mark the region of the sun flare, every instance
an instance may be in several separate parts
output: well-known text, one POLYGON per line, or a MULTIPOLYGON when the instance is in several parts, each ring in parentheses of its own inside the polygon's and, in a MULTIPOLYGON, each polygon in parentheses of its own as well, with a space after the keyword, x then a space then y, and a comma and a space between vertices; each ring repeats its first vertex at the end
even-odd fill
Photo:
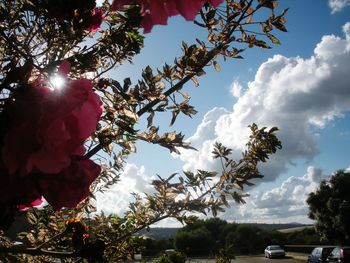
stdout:
POLYGON ((55 90, 62 90, 60 89, 64 88, 65 84, 65 79, 62 77, 57 75, 50 77, 50 81, 51 87, 55 90))

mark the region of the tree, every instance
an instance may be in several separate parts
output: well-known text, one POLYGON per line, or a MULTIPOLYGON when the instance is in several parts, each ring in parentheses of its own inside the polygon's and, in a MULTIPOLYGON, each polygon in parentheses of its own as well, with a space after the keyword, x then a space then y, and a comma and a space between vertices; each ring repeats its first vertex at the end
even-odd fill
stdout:
POLYGON ((252 133, 240 160, 231 159, 232 150, 217 142, 213 147, 213 155, 222 165, 222 171, 185 171, 183 175, 174 174, 154 180, 155 195, 134 194, 135 200, 124 215, 100 215, 90 218, 94 208, 90 201, 96 192, 103 192, 116 182, 128 155, 136 151, 135 143, 139 140, 165 147, 172 152, 178 152, 178 148, 192 149, 180 132, 166 132, 161 134, 153 116, 170 112, 170 126, 175 122, 180 113, 190 117, 197 112, 190 102, 190 96, 182 90, 189 81, 199 86, 198 77, 205 75, 204 67, 213 66, 219 71, 218 57, 241 59, 241 53, 248 47, 270 48, 265 40, 279 45, 278 39, 272 33, 275 28, 285 32, 285 10, 276 15, 277 1, 267 0, 195 0, 191 1, 179 0, 147 1, 143 0, 115 0, 112 4, 106 0, 101 7, 97 7, 95 0, 13 0, 0 2, 0 225, 3 230, 9 227, 20 210, 29 209, 26 213, 32 231, 23 233, 27 246, 16 246, 0 231, 0 260, 52 262, 52 257, 68 258, 72 261, 84 259, 94 263, 108 258, 115 261, 131 257, 139 248, 140 241, 132 234, 167 217, 173 217, 184 223, 191 222, 196 218, 189 213, 216 214, 228 206, 228 198, 244 204, 244 185, 251 185, 251 179, 263 177, 258 170, 258 164, 265 161, 282 146, 276 135, 277 128, 259 128, 254 123, 250 127, 252 133), (208 32, 207 41, 196 39, 196 44, 182 44, 183 55, 175 59, 174 65, 162 65, 156 71, 147 66, 142 73, 142 78, 135 84, 128 77, 121 83, 105 75, 125 61, 130 61, 142 49, 144 37, 139 29, 149 32, 154 24, 165 24, 168 16, 180 14, 208 32), (259 11, 268 10, 268 17, 254 20, 259 11), (44 197, 49 205, 40 210, 32 208, 42 203, 44 197), (139 124, 141 118, 146 118, 148 125, 146 129, 139 124), (106 159, 96 155, 101 150, 110 157, 106 159))
POLYGON ((211 254, 212 250, 215 246, 215 241, 212 236, 210 232, 203 226, 193 229, 189 231, 183 230, 179 230, 175 237, 174 242, 175 248, 189 256, 207 256, 211 254))
POLYGON ((185 226, 176 233, 174 240, 175 247, 180 250, 190 255, 202 255, 200 256, 216 255, 220 249, 224 247, 224 243, 222 241, 228 233, 226 231, 232 229, 227 226, 232 225, 225 221, 218 218, 211 218, 206 220, 198 220, 192 223, 185 226))
POLYGON ((187 259, 186 255, 180 252, 173 251, 173 252, 168 253, 163 255, 157 260, 154 262, 159 263, 185 263, 187 259))
POLYGON ((319 188, 314 192, 310 193, 307 202, 309 206, 309 217, 316 221, 316 231, 320 234, 322 239, 341 244, 346 244, 350 242, 350 194, 349 190, 350 184, 350 173, 345 171, 338 171, 328 180, 323 180, 320 184, 319 188))
POLYGON ((304 245, 327 244, 326 240, 321 241, 320 239, 320 235, 316 232, 314 228, 313 227, 311 228, 306 228, 300 231, 297 231, 285 234, 285 240, 283 244, 304 245))
POLYGON ((209 230, 211 234, 215 241, 219 241, 220 237, 224 231, 224 230, 228 224, 227 222, 218 218, 211 218, 209 219, 204 221, 203 224, 205 228, 209 230))
POLYGON ((237 228, 235 232, 229 234, 226 239, 226 246, 232 246, 236 252, 243 254, 249 254, 260 253, 261 251, 261 246, 263 243, 262 236, 261 234, 263 231, 257 227, 252 225, 241 224, 237 228))

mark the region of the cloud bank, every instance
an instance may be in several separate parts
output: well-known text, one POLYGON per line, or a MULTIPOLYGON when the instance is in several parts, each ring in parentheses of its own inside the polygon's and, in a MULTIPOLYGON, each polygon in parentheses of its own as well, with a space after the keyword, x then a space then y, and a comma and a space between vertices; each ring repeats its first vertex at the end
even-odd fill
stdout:
MULTIPOLYGON (((346 23, 343 27, 344 37, 329 35, 324 36, 314 49, 314 53, 310 58, 292 57, 276 55, 269 59, 260 66, 253 80, 245 87, 236 80, 232 85, 232 94, 237 100, 231 110, 219 107, 214 108, 206 114, 194 134, 189 140, 199 152, 185 151, 179 156, 184 162, 183 170, 194 170, 198 169, 215 170, 217 164, 211 157, 212 145, 215 141, 219 141, 232 148, 238 153, 243 149, 249 135, 248 125, 254 122, 260 126, 279 127, 278 136, 284 147, 261 169, 265 175, 264 182, 274 180, 286 170, 289 164, 295 160, 304 160, 311 161, 318 153, 317 143, 318 139, 317 130, 323 128, 333 120, 350 110, 350 23, 346 23)), ((260 191, 256 188, 252 190, 246 205, 239 206, 235 204, 222 215, 222 219, 249 222, 310 222, 306 217, 308 209, 305 201, 308 194, 315 190, 320 181, 324 176, 321 170, 309 166, 304 176, 296 175, 288 178, 278 187, 265 192, 260 191)), ((131 200, 130 192, 151 192, 150 181, 144 168, 129 163, 121 177, 121 182, 114 186, 106 193, 97 196, 97 206, 99 211, 122 214, 131 200)))
POLYGON ((282 173, 286 171, 288 164, 295 160, 300 159, 311 161, 319 152, 317 146, 318 136, 315 130, 322 128, 336 118, 341 116, 350 109, 350 23, 346 23, 343 27, 344 37, 329 35, 324 36, 314 49, 314 53, 310 58, 292 57, 287 57, 280 55, 276 55, 269 59, 260 66, 253 81, 249 82, 244 91, 242 85, 236 82, 232 84, 232 93, 238 98, 231 111, 221 108, 214 108, 206 114, 193 136, 188 139, 199 152, 183 150, 179 157, 185 162, 183 170, 216 169, 215 164, 211 157, 212 144, 217 140, 240 153, 249 137, 249 130, 247 126, 254 122, 261 126, 271 127, 276 126, 281 130, 277 134, 283 145, 283 149, 276 154, 269 162, 261 167, 265 177, 264 181, 273 181, 282 173))
POLYGON ((343 9, 348 6, 350 6, 350 0, 329 0, 328 2, 329 6, 331 9, 331 13, 333 14, 337 12, 339 12, 343 9))
POLYGON ((311 222, 306 216, 308 212, 308 207, 306 203, 306 200, 309 193, 315 191, 323 177, 322 171, 311 166, 309 166, 305 175, 301 177, 291 176, 284 181, 281 186, 266 192, 257 191, 253 191, 250 198, 247 200, 247 204, 240 206, 234 205, 232 209, 227 211, 223 216, 224 218, 233 220, 245 222, 249 219, 249 222, 284 223, 292 222, 309 223, 311 222))
POLYGON ((120 176, 120 181, 116 184, 112 186, 108 190, 103 193, 96 193, 96 199, 95 204, 97 208, 97 213, 102 211, 106 214, 115 214, 122 215, 127 209, 130 202, 134 201, 133 197, 130 193, 146 193, 150 194, 154 191, 151 183, 155 178, 147 175, 144 166, 138 167, 134 164, 127 164, 125 167, 123 172, 120 176))

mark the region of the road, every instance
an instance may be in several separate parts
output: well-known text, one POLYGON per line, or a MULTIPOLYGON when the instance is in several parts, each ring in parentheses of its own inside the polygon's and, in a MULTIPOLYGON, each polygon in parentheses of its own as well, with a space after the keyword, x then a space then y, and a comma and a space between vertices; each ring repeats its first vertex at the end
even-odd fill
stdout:
MULTIPOLYGON (((252 256, 250 257, 236 257, 236 259, 231 261, 231 263, 300 263, 305 261, 298 260, 290 257, 271 259, 264 258, 264 256, 252 256)), ((203 259, 197 260, 199 259, 194 259, 187 262, 196 263, 198 263, 196 262, 203 263, 215 263, 215 260, 211 259, 206 259, 208 260, 203 259)))
POLYGON ((298 263, 303 262, 290 257, 272 259, 268 259, 264 257, 237 257, 236 260, 233 260, 232 263, 298 263))

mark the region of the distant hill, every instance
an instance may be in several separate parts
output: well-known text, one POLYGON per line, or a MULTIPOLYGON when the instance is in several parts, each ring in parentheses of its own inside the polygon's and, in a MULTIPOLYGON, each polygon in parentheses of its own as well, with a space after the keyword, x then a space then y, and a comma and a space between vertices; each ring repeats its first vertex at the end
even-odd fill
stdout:
POLYGON ((145 229, 142 230, 138 232, 138 234, 144 236, 154 239, 168 239, 174 237, 179 229, 182 229, 180 228, 150 228, 149 232, 145 229))
POLYGON ((296 227, 284 229, 280 229, 277 231, 284 233, 290 233, 297 232, 301 231, 305 229, 311 229, 315 227, 314 225, 307 225, 303 226, 296 227))
MULTIPOLYGON (((301 231, 303 229, 309 227, 313 227, 310 225, 295 223, 281 224, 276 224, 254 223, 241 223, 243 224, 256 226, 264 230, 277 230, 284 233, 297 231, 301 231)), ((157 228, 152 228, 148 231, 145 229, 138 232, 139 235, 145 236, 150 238, 159 240, 162 239, 168 239, 174 237, 179 229, 182 229, 180 228, 161 228, 155 227, 157 228)))
POLYGON ((256 223, 255 223, 246 223, 249 225, 254 225, 264 230, 282 230, 296 228, 302 228, 311 225, 297 223, 275 224, 256 223))

